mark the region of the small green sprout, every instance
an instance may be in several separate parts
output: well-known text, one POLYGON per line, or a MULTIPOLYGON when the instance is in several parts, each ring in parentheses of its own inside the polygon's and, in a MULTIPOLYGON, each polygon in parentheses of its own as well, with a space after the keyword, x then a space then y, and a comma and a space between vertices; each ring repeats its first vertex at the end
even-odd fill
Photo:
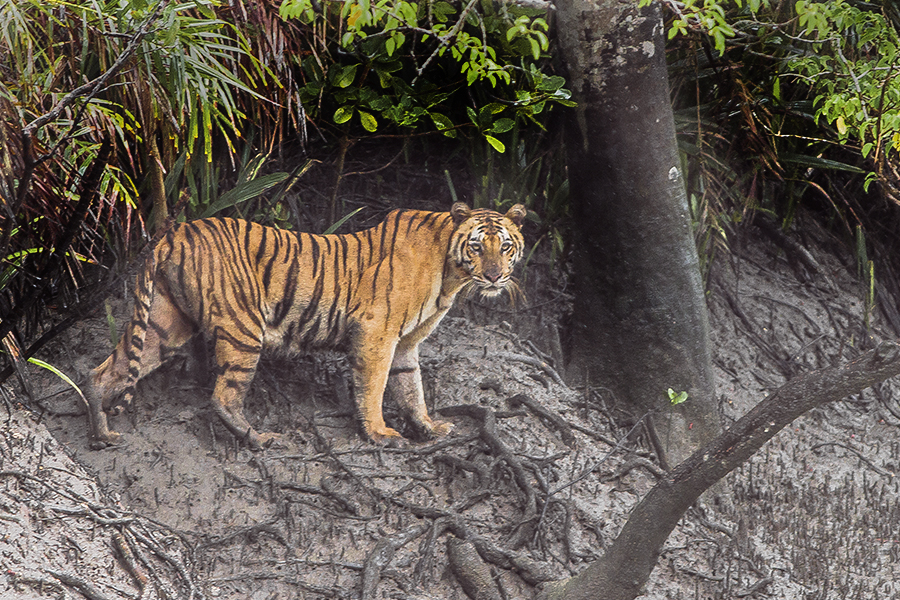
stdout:
POLYGON ((667 392, 671 405, 674 406, 678 405, 684 402, 688 399, 688 394, 686 391, 676 392, 671 388, 668 388, 667 392))

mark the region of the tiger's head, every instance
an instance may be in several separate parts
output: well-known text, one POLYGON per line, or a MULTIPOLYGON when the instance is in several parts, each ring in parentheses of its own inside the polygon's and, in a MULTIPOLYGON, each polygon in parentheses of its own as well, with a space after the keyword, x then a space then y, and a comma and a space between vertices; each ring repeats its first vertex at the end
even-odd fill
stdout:
POLYGON ((518 286, 512 278, 513 268, 523 255, 524 243, 520 228, 527 213, 526 208, 520 204, 513 205, 505 215, 488 209, 470 209, 465 203, 455 203, 450 211, 456 227, 450 246, 450 254, 456 266, 467 274, 473 286, 484 296, 492 297, 501 294, 504 289, 509 289, 512 294, 518 293, 518 286))

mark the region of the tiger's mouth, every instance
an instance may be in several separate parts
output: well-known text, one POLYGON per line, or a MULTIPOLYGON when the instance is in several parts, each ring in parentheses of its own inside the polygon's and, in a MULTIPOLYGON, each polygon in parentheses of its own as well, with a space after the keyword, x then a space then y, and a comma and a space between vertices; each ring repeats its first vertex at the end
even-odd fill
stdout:
POLYGON ((485 297, 494 297, 498 296, 502 293, 505 288, 501 286, 492 285, 489 287, 485 287, 481 288, 481 295, 485 297))
POLYGON ((495 297, 500 295, 506 288, 507 281, 505 280, 497 282, 492 282, 484 280, 475 280, 479 293, 484 297, 495 297))

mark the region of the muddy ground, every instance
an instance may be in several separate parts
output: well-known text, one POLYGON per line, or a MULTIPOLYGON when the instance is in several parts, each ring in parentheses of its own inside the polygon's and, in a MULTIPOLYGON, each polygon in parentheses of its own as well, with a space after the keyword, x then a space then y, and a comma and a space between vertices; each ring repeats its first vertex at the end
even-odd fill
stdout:
MULTIPOLYGON (((43 415, 30 414, 11 401, 1 408, 0 483, 0 598, 211 598, 222 599, 367 598, 454 599, 467 597, 449 565, 448 547, 472 559, 474 546, 492 561, 487 566, 500 598, 531 598, 536 582, 577 574, 612 541, 631 508, 655 482, 650 452, 640 431, 627 440, 601 390, 572 390, 560 384, 551 366, 553 323, 563 299, 547 292, 548 301, 514 315, 498 304, 487 326, 470 317, 486 313, 482 307, 461 306, 422 347, 426 393, 433 411, 457 423, 449 439, 381 449, 363 442, 357 432, 342 356, 330 355, 263 362, 246 412, 257 429, 284 432, 285 443, 254 454, 221 426, 207 401, 211 390, 202 370, 190 362, 174 365, 142 382, 133 410, 111 420, 124 435, 124 444, 97 452, 88 448, 87 427, 78 398, 52 374, 32 372, 43 415)), ((897 384, 890 383, 799 418, 724 482, 724 498, 690 510, 672 535, 647 587, 644 599, 745 598, 892 598, 900 595, 900 428, 897 384)), ((791 236, 813 252, 808 259, 750 227, 730 236, 730 253, 719 253, 711 273, 709 301, 718 392, 725 422, 736 419, 793 374, 846 361, 880 338, 896 338, 877 311, 868 317, 865 290, 856 279, 852 254, 811 223, 803 223, 804 237, 791 236)), ((110 331, 104 318, 75 324, 40 356, 79 380, 111 350, 110 331)), ((121 327, 129 303, 124 297, 111 299, 121 327)))

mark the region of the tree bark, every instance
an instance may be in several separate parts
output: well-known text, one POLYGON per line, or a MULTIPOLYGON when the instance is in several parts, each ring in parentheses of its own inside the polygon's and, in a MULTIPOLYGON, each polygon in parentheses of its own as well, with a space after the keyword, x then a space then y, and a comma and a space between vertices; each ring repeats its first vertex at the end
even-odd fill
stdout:
POLYGON ((614 0, 561 0, 557 3, 559 40, 577 105, 567 124, 567 150, 575 233, 573 257, 574 312, 566 334, 567 376, 571 382, 608 387, 636 417, 651 410, 664 451, 674 466, 721 431, 713 386, 705 298, 677 148, 664 53, 663 25, 658 2, 639 9, 637 3, 614 0), (672 407, 667 396, 668 388, 689 393, 685 403, 672 407))
POLYGON ((637 596, 656 564, 664 543, 684 513, 706 489, 743 463, 765 443, 795 419, 810 409, 854 394, 900 373, 900 344, 887 342, 843 366, 808 372, 791 380, 756 406, 716 439, 696 452, 657 484, 633 510, 618 536, 602 557, 571 579, 544 585, 539 596, 540 600, 593 600, 600 597, 606 600, 631 600, 637 596))

